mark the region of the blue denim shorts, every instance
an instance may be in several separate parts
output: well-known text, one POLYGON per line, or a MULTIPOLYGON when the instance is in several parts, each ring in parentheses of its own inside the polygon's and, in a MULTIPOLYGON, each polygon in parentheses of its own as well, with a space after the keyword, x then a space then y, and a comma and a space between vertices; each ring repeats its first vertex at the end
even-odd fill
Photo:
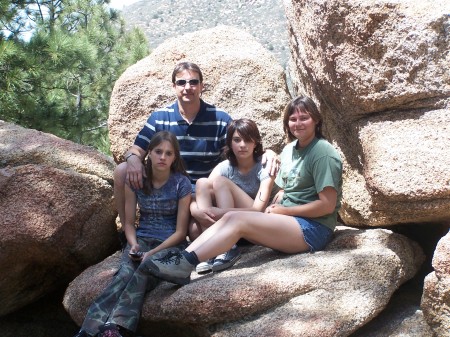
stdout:
POLYGON ((311 253, 316 251, 323 250, 328 243, 332 240, 333 234, 332 230, 326 226, 320 223, 307 218, 298 217, 294 217, 300 225, 305 241, 310 248, 311 253))

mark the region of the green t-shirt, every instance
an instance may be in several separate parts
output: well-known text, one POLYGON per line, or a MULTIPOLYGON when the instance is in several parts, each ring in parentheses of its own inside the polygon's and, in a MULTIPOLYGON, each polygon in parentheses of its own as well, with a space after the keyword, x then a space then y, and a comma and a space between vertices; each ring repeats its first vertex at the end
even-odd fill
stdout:
POLYGON ((318 193, 322 191, 325 187, 333 187, 337 192, 337 202, 336 207, 333 213, 328 215, 311 219, 320 223, 334 230, 337 222, 337 213, 340 207, 340 202, 342 194, 342 162, 340 156, 334 147, 330 143, 323 139, 315 139, 305 148, 297 149, 296 146, 298 141, 296 140, 286 145, 281 154, 281 166, 275 182, 280 188, 284 189, 284 194, 281 204, 287 207, 306 204, 319 199, 318 193))

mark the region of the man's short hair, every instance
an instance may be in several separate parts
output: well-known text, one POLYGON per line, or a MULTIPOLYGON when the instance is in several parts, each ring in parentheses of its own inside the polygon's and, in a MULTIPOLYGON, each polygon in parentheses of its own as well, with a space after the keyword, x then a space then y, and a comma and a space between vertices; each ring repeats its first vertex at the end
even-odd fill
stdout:
POLYGON ((172 83, 175 83, 176 79, 176 75, 182 71, 186 70, 193 71, 199 74, 199 79, 201 84, 203 81, 203 76, 199 66, 197 64, 190 62, 179 62, 175 67, 172 74, 172 83))

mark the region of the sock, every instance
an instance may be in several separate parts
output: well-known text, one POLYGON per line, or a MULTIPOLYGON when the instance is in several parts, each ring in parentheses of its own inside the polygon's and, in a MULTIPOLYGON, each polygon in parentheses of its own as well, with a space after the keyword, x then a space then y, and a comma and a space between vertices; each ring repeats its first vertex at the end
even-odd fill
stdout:
POLYGON ((185 257, 188 262, 194 266, 195 266, 200 263, 200 262, 195 252, 194 251, 190 252, 187 252, 185 249, 183 252, 182 250, 182 255, 185 257))

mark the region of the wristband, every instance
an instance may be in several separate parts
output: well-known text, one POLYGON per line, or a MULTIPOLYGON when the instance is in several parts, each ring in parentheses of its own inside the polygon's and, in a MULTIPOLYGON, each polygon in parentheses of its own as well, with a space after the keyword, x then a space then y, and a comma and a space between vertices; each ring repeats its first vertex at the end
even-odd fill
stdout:
POLYGON ((134 155, 137 156, 135 153, 131 153, 129 154, 125 157, 125 161, 127 161, 130 157, 134 155))

